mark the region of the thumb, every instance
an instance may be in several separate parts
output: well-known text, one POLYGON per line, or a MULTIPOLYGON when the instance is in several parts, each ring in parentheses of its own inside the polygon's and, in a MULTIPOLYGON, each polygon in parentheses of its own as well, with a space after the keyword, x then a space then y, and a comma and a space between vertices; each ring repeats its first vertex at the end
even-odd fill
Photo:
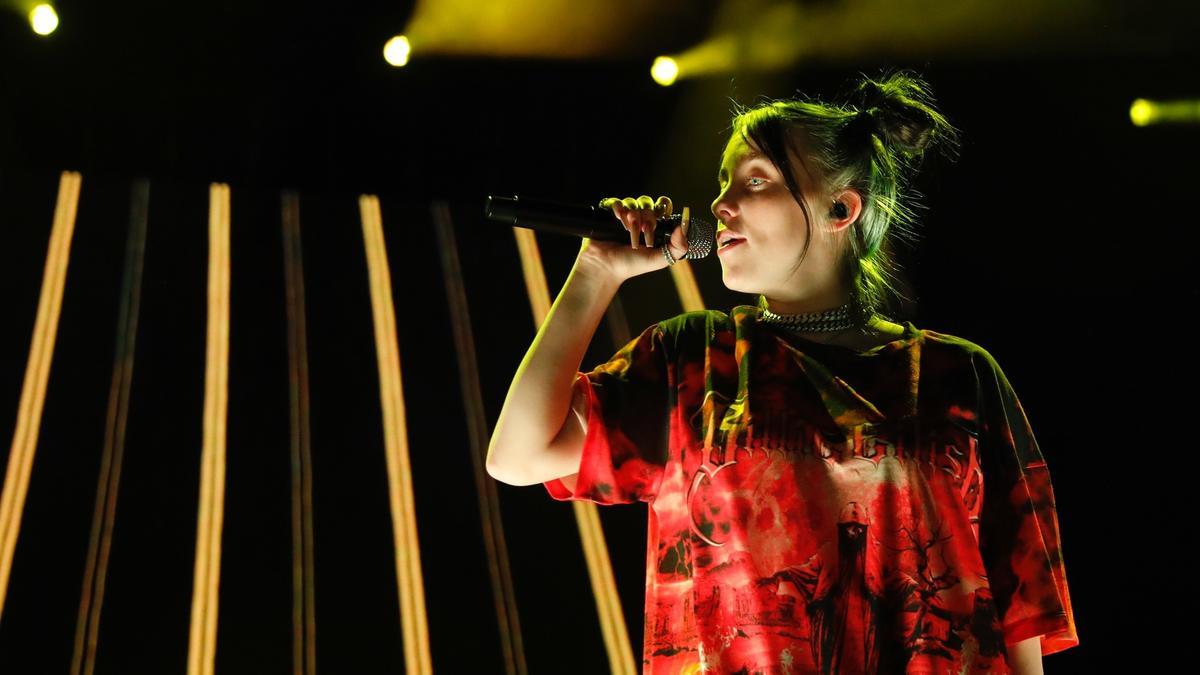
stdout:
POLYGON ((688 249, 687 238, 683 227, 678 227, 672 233, 670 239, 670 243, 672 247, 672 254, 678 258, 687 253, 688 249))
POLYGON ((670 244, 672 248, 672 254, 677 258, 681 258, 689 251, 688 244, 687 233, 690 226, 690 210, 685 206, 681 220, 681 225, 672 232, 670 238, 670 244))

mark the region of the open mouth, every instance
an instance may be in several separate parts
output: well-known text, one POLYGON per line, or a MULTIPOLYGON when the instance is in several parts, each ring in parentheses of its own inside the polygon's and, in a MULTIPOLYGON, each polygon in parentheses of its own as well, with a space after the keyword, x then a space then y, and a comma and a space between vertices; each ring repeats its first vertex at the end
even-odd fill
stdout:
POLYGON ((729 239, 723 244, 718 248, 718 253, 722 252, 735 247, 743 243, 745 239, 734 238, 729 239))

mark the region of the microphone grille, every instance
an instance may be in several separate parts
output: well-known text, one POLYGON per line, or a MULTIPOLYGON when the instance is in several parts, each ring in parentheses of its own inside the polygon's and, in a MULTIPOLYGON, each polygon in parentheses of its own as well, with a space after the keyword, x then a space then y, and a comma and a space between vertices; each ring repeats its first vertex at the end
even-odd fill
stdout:
MULTIPOLYGON (((715 225, 705 219, 692 216, 689 219, 686 235, 688 246, 688 250, 684 259, 699 259, 707 257, 715 249, 715 225)), ((682 225, 682 214, 672 217, 672 219, 679 218, 682 225)))

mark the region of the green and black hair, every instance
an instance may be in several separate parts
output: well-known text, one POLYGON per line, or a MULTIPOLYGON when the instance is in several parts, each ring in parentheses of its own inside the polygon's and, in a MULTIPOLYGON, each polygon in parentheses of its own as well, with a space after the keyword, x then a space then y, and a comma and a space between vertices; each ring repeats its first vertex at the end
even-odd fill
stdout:
POLYGON ((863 208, 851 231, 839 269, 850 292, 855 324, 863 327, 873 315, 890 313, 898 297, 908 299, 896 288, 893 233, 915 244, 914 222, 920 194, 908 186, 927 150, 937 145, 951 160, 957 160, 959 133, 936 108, 929 84, 910 70, 885 71, 876 79, 863 74, 843 103, 831 104, 802 95, 792 99, 767 101, 749 108, 735 104, 732 132, 757 146, 774 164, 807 217, 808 238, 796 267, 805 259, 812 236, 812 215, 802 196, 788 149, 799 158, 807 175, 816 183, 811 189, 823 195, 854 187, 863 197, 863 208))

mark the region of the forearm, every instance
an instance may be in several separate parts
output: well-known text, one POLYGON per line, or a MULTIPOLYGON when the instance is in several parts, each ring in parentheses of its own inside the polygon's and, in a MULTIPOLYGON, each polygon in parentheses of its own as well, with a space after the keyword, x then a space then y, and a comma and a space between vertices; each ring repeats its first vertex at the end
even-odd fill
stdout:
POLYGON ((588 346, 607 308, 621 284, 617 279, 579 259, 572 269, 513 378, 489 444, 487 466, 490 474, 505 482, 524 484, 530 482, 522 473, 535 469, 539 455, 544 453, 561 429, 569 414, 572 385, 588 346))
POLYGON ((1043 669, 1040 636, 1036 636, 1008 646, 1008 660, 1011 672, 1015 675, 1043 675, 1043 669))

